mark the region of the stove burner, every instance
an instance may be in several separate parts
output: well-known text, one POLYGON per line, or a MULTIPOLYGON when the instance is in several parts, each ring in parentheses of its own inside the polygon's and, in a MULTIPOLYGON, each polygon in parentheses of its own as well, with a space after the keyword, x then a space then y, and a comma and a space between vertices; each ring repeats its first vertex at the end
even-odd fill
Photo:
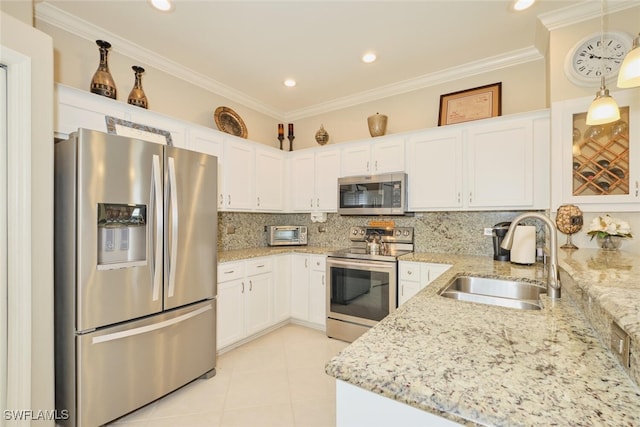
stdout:
POLYGON ((330 257, 385 261, 395 262, 398 257, 413 252, 414 247, 413 242, 413 228, 407 227, 386 228, 364 227, 351 227, 349 233, 349 237, 351 244, 349 248, 343 249, 329 254, 330 257), (368 243, 374 236, 381 242, 384 249, 381 253, 375 254, 368 253, 368 243))

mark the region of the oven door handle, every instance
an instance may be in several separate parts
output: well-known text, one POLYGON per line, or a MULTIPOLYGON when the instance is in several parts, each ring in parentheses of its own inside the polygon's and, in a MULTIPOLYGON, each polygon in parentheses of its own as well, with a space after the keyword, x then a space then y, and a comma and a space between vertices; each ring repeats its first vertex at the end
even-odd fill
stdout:
POLYGON ((356 260, 343 261, 331 259, 326 262, 331 266, 332 265, 352 267, 356 266, 361 267, 385 268, 389 269, 393 269, 396 263, 388 262, 372 263, 368 262, 364 262, 356 260))

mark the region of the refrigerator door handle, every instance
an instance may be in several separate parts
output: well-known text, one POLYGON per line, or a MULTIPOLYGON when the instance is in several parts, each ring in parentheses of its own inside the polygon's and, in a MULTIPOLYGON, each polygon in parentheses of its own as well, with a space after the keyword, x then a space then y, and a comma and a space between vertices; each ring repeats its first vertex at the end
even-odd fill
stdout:
POLYGON ((177 324, 199 315, 213 309, 212 305, 210 304, 197 310, 196 310, 171 319, 148 325, 109 334, 99 336, 92 338, 92 344, 96 344, 126 338, 164 328, 177 324))
POLYGON ((169 186, 171 217, 171 238, 169 259, 168 266, 169 272, 168 297, 173 297, 175 289, 176 261, 178 242, 178 197, 175 167, 175 162, 173 157, 168 157, 169 186))
POLYGON ((153 252, 152 256, 153 262, 152 275, 153 273, 152 286, 152 300, 157 301, 159 297, 162 280, 162 248, 161 250, 162 240, 163 214, 160 169, 160 160, 159 155, 153 155, 152 166, 152 175, 151 204, 155 210, 155 223, 152 227, 156 229, 154 233, 153 252))

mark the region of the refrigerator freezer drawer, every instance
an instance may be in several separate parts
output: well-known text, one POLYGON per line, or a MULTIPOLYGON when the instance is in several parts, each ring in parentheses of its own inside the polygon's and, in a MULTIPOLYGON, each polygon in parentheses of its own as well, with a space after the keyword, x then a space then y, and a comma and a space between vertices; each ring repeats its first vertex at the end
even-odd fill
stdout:
MULTIPOLYGON (((215 333, 216 303, 215 299, 142 320, 76 337, 77 368, 76 385, 76 426, 97 426, 116 419, 172 391, 215 368, 215 333)), ((65 407, 71 409, 73 402, 65 407)))

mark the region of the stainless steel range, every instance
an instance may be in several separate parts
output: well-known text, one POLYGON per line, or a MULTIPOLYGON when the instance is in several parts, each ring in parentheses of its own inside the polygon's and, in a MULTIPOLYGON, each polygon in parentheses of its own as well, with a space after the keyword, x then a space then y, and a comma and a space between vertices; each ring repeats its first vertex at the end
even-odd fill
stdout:
POLYGON ((397 305, 397 260, 399 256, 413 252, 413 228, 406 227, 386 228, 364 227, 351 227, 349 234, 350 247, 329 254, 327 260, 327 336, 345 341, 352 342, 374 325, 396 309, 397 305))

